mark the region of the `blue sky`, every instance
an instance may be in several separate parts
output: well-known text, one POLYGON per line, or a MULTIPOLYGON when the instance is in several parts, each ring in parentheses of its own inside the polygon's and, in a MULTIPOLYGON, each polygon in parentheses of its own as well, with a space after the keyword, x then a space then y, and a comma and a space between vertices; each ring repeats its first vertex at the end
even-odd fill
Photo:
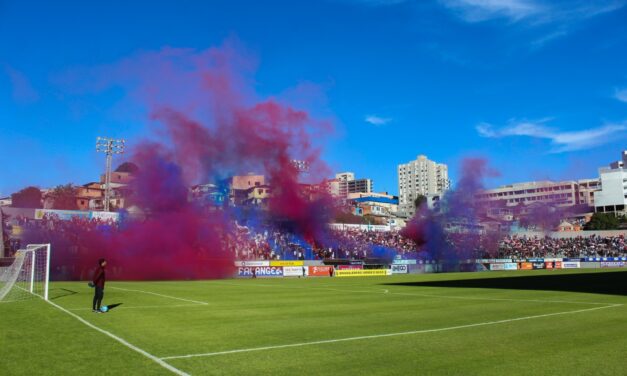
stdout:
POLYGON ((69 182, 82 183, 97 179, 104 161, 94 150, 95 136, 105 135, 136 140, 146 134, 145 113, 121 105, 119 92, 75 94, 58 85, 58 77, 69 70, 115 62, 142 51, 153 51, 168 46, 201 50, 218 45, 234 37, 258 61, 254 88, 260 96, 278 96, 301 91, 308 92, 307 106, 317 116, 333 120, 336 130, 325 142, 324 159, 337 171, 353 171, 360 177, 374 178, 376 190, 397 193, 396 166, 424 153, 436 161, 448 163, 454 181, 463 157, 485 157, 501 175, 487 182, 488 186, 526 180, 596 177, 598 167, 618 158, 621 150, 627 148, 627 1, 459 0, 420 1, 350 0, 307 2, 281 1, 258 1, 93 2, 0 1, 0 197, 32 183, 44 187, 69 182))

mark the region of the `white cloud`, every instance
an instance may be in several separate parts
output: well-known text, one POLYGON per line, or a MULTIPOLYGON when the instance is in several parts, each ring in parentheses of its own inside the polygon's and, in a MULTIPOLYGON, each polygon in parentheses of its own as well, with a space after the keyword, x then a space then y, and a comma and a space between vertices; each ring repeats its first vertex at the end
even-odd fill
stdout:
POLYGON ((386 125, 387 124, 393 120, 392 118, 388 118, 382 117, 375 115, 369 115, 365 116, 364 121, 373 125, 378 126, 386 125))
POLYGON ((440 3, 454 12, 462 19, 471 23, 481 22, 496 19, 507 19, 514 22, 521 21, 528 21, 532 23, 545 23, 555 21, 574 21, 592 17, 619 9, 625 5, 625 0, 600 0, 596 1, 580 0, 565 2, 553 2, 545 0, 440 0, 440 3))
POLYGON ((551 153, 559 153, 572 151, 589 149, 625 137, 627 129, 627 122, 608 124, 599 127, 576 131, 562 131, 546 126, 546 123, 552 119, 547 118, 536 121, 520 121, 512 120, 506 126, 497 129, 488 123, 480 123, 475 127, 480 136, 490 138, 499 138, 517 136, 523 136, 550 140, 552 146, 551 153))
POLYGON ((627 103, 627 89, 617 89, 615 93, 615 98, 620 101, 623 102, 627 103))
POLYGON ((542 12, 542 6, 531 0, 439 0, 442 4, 455 12, 459 17, 468 22, 480 22, 496 18, 507 18, 516 21, 542 12))

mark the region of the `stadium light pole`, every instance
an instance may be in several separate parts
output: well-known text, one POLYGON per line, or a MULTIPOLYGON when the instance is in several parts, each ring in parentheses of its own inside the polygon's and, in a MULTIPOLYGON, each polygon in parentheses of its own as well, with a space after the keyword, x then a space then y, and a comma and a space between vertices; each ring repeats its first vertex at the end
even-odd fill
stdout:
POLYGON ((125 139, 117 139, 102 137, 97 137, 96 146, 96 151, 99 152, 105 153, 106 157, 105 186, 104 211, 108 212, 110 209, 110 188, 111 178, 112 158, 114 154, 121 154, 124 152, 125 144, 125 139))
POLYGON ((292 165, 294 166, 298 173, 305 173, 309 172, 310 165, 308 161, 303 160, 299 160, 293 159, 295 160, 291 160, 292 165))

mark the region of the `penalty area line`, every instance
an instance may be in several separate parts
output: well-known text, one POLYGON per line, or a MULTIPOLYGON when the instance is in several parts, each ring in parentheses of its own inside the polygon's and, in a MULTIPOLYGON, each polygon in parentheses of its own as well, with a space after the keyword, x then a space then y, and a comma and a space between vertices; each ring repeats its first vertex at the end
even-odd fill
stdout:
POLYGON ((469 328, 493 325, 533 319, 594 311, 597 310, 622 306, 622 304, 615 304, 605 306, 576 310, 521 317, 516 318, 493 321, 439 328, 429 329, 390 333, 334 339, 323 340, 308 342, 269 346, 204 353, 162 357, 161 360, 170 360, 200 357, 208 357, 232 354, 260 351, 289 348, 343 342, 402 336, 419 334, 441 332, 469 328))
POLYGON ((73 317, 85 325, 115 340, 130 349, 142 355, 175 374, 181 376, 189 376, 189 374, 169 364, 163 360, 134 345, 106 330, 102 329, 77 315, 74 313, 50 301, 46 301, 50 304, 65 313, 73 317))
POLYGON ((109 288, 119 290, 132 292, 136 292, 153 295, 181 301, 184 301, 201 305, 207 305, 210 303, 187 299, 181 298, 163 294, 147 291, 133 289, 129 289, 117 287, 110 286, 109 288))

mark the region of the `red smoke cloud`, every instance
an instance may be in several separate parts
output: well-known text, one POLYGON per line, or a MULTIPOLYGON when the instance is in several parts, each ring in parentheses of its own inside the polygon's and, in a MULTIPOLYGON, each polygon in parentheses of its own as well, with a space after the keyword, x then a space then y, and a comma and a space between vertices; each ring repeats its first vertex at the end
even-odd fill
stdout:
POLYGON ((146 219, 125 221, 119 229, 102 226, 96 230, 87 230, 78 222, 68 222, 63 226, 73 226, 55 237, 53 265, 60 278, 85 278, 87 270, 94 266, 98 257, 110 258, 111 275, 119 279, 178 279, 221 278, 231 275, 233 266, 232 238, 234 219, 230 210, 208 211, 188 201, 188 186, 199 183, 219 183, 230 176, 249 172, 264 173, 274 192, 266 219, 277 224, 287 225, 291 231, 310 242, 319 241, 331 213, 328 198, 323 194, 313 200, 301 190, 298 172, 291 161, 295 159, 307 161, 312 172, 310 179, 320 181, 327 171, 326 165, 319 159, 320 150, 312 145, 311 134, 328 129, 328 124, 314 119, 307 112, 272 99, 259 100, 249 85, 246 75, 254 65, 231 45, 199 52, 173 49, 144 53, 109 66, 103 66, 64 76, 64 83, 79 92, 98 91, 121 85, 134 100, 139 99, 148 106, 151 121, 160 124, 153 138, 137 144, 131 152, 131 159, 139 168, 139 173, 131 188, 133 192, 130 201, 144 212, 146 219), (93 84, 80 87, 76 84, 77 75, 93 76, 93 84))

